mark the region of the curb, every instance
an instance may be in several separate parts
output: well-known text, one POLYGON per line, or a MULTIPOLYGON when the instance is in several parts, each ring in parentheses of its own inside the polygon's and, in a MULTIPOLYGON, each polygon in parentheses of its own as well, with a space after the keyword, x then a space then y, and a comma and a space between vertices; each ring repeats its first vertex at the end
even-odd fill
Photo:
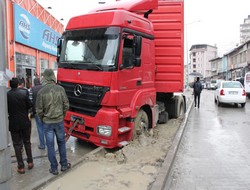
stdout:
POLYGON ((193 103, 193 99, 191 103, 192 104, 190 104, 186 113, 184 119, 179 128, 171 146, 165 158, 161 168, 155 181, 152 185, 150 189, 151 190, 164 190, 165 188, 166 183, 170 173, 178 148, 184 132, 187 121, 187 119, 191 110, 193 103))

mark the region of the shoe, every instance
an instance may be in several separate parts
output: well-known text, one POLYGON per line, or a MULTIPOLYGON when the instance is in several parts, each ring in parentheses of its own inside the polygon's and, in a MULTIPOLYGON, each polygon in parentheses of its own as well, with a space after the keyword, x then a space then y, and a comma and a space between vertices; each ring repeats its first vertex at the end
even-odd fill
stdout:
POLYGON ((63 172, 71 168, 71 164, 69 162, 66 166, 62 166, 61 168, 61 172, 62 170, 63 172))
POLYGON ((49 169, 49 172, 54 175, 58 175, 59 174, 58 170, 55 170, 49 169))
POLYGON ((23 174, 25 173, 25 169, 23 168, 18 168, 17 171, 18 173, 23 174))
POLYGON ((38 149, 44 150, 45 148, 46 147, 38 146, 38 149))
POLYGON ((196 108, 196 105, 195 106, 196 108))
POLYGON ((32 163, 28 163, 28 169, 31 170, 34 166, 34 164, 32 163))

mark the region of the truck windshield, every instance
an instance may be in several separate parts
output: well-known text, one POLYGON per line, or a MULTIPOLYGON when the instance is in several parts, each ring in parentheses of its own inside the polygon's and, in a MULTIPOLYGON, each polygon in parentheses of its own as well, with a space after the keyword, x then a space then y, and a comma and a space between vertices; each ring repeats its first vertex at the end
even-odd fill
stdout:
POLYGON ((63 41, 62 48, 59 61, 59 67, 62 68, 89 70, 109 71, 116 70, 117 66, 116 61, 117 63, 117 57, 119 37, 119 28, 115 27, 111 27, 109 28, 103 28, 89 29, 70 31, 66 31, 63 36, 63 41))

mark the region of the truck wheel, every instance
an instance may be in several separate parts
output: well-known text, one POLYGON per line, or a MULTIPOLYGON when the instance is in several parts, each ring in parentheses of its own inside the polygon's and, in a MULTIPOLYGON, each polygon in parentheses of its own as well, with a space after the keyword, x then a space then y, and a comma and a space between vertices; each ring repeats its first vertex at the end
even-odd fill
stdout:
POLYGON ((165 111, 164 111, 160 113, 158 123, 161 124, 167 123, 167 122, 169 118, 168 113, 165 111))
POLYGON ((147 113, 143 110, 140 110, 137 115, 135 119, 133 135, 133 139, 134 139, 142 134, 146 134, 146 136, 149 132, 149 121, 147 113))
POLYGON ((185 108, 184 101, 183 97, 179 96, 178 96, 176 97, 175 98, 175 104, 174 108, 175 107, 173 118, 177 118, 184 115, 185 113, 185 108))

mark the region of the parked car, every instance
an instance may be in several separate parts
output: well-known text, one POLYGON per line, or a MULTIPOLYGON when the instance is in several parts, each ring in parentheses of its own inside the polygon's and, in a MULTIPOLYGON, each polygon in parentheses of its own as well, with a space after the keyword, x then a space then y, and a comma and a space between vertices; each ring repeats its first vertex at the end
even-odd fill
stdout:
POLYGON ((238 81, 221 81, 216 85, 216 89, 214 94, 214 98, 215 104, 216 102, 219 107, 222 104, 220 103, 235 104, 241 104, 241 107, 245 107, 246 101, 246 93, 244 88, 242 84, 238 81))
POLYGON ((224 79, 211 79, 210 82, 210 89, 215 90, 217 85, 219 82, 224 81, 224 79))
POLYGON ((248 72, 245 74, 244 81, 244 87, 246 91, 246 93, 249 99, 250 99, 250 72, 248 72))

